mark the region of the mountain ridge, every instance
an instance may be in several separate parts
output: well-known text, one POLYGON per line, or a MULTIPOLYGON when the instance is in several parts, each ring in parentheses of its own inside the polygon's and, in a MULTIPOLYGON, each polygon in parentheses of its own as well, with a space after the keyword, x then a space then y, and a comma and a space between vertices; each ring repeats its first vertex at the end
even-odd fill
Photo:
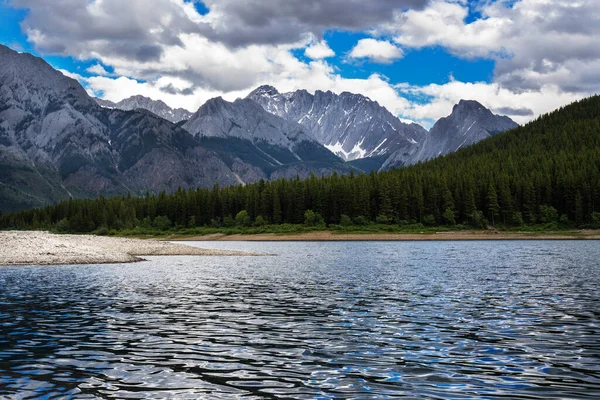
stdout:
POLYGON ((247 97, 255 101, 269 112, 300 124, 310 130, 318 141, 334 153, 354 165, 369 165, 373 168, 386 169, 412 164, 455 151, 462 146, 469 145, 492 135, 519 126, 507 116, 497 116, 478 102, 471 100, 462 100, 454 106, 451 114, 438 120, 429 132, 416 123, 406 124, 377 102, 363 95, 346 92, 336 94, 330 91, 315 91, 314 95, 303 89, 292 92, 281 93, 273 86, 263 85, 252 91, 247 97), (467 121, 472 124, 469 128, 463 126, 467 121), (358 162, 369 158, 373 161, 358 162))
POLYGON ((378 103, 363 95, 345 92, 338 95, 330 91, 315 91, 314 95, 305 90, 285 93, 281 93, 272 86, 264 85, 251 92, 247 97, 255 101, 268 111, 285 119, 296 122, 308 128, 319 142, 346 161, 350 161, 360 158, 379 156, 401 149, 409 148, 418 144, 426 133, 425 129, 416 124, 405 124, 378 103))
POLYGON ((162 101, 160 100, 155 100, 145 96, 139 95, 133 95, 118 102, 97 98, 93 99, 101 106, 106 108, 119 109, 127 111, 131 111, 139 109, 144 109, 149 111, 158 116, 171 122, 176 123, 189 119, 193 113, 183 108, 172 108, 162 101))
POLYGON ((259 143, 227 136, 222 142, 194 136, 185 129, 143 108, 128 111, 104 108, 91 98, 79 83, 54 69, 41 58, 0 46, 0 210, 41 206, 71 197, 75 198, 127 194, 142 195, 148 190, 155 192, 221 185, 243 184, 260 180, 294 176, 308 177, 312 173, 318 174, 345 173, 352 169, 315 141, 299 126, 267 113, 258 105, 248 100, 238 101, 249 117, 258 112, 263 113, 264 125, 279 141, 269 143, 269 136, 259 143))
POLYGON ((211 185, 217 182, 225 185, 238 182, 217 154, 202 148, 188 132, 163 119, 144 112, 105 109, 98 105, 77 82, 54 69, 42 59, 25 53, 19 53, 4 46, 0 46, 0 194, 0 210, 37 206, 71 197, 89 197, 129 193, 140 194, 148 190, 157 191, 211 185))
POLYGON ((502 116, 494 114, 480 103, 474 100, 461 100, 453 107, 452 112, 449 116, 440 118, 429 131, 424 140, 420 145, 418 151, 407 158, 405 154, 401 155, 394 153, 383 163, 382 168, 387 169, 395 167, 414 164, 457 151, 461 148, 478 142, 499 133, 518 127, 519 125, 506 116, 502 116))

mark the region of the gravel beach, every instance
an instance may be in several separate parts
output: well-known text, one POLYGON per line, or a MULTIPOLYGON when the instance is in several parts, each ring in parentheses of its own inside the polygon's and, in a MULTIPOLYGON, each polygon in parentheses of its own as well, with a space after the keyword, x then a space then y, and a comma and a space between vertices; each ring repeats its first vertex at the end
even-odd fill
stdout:
POLYGON ((259 254, 229 251, 202 249, 182 244, 175 244, 163 241, 120 238, 85 235, 57 235, 46 232, 30 231, 6 231, 0 233, 0 266, 15 265, 49 265, 122 263, 140 261, 139 256, 174 255, 215 256, 253 256, 259 254))

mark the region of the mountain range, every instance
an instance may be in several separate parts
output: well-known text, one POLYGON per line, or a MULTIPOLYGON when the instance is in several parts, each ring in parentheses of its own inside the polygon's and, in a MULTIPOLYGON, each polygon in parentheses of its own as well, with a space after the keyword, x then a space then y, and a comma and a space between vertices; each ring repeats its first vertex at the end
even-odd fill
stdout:
POLYGON ((291 121, 297 122, 308 129, 321 144, 346 161, 388 155, 397 151, 412 148, 425 139, 427 132, 421 125, 403 123, 386 109, 363 95, 344 92, 339 95, 330 92, 317 91, 313 95, 304 90, 281 94, 272 86, 262 86, 252 92, 248 97, 256 102, 269 112, 291 121))
POLYGON ((146 110, 151 112, 157 116, 174 123, 189 119, 193 113, 192 113, 185 109, 179 108, 174 109, 170 107, 162 101, 158 100, 154 100, 140 95, 136 95, 122 100, 117 103, 111 101, 98 98, 93 99, 102 107, 113 109, 119 109, 127 111, 140 110, 146 110))
POLYGON ((181 109, 172 109, 165 103, 138 96, 114 103, 90 97, 79 83, 54 69, 42 59, 0 45, 0 210, 4 211, 44 205, 71 197, 90 197, 131 193, 136 194, 218 185, 243 184, 265 179, 338 173, 363 172, 411 164, 446 153, 516 126, 510 118, 497 116, 475 101, 462 101, 455 106, 451 115, 438 121, 429 132, 417 124, 406 124, 377 103, 364 96, 345 92, 340 94, 318 91, 313 94, 303 90, 282 94, 270 86, 261 86, 245 98, 230 102, 217 98, 209 100, 194 113, 181 109))

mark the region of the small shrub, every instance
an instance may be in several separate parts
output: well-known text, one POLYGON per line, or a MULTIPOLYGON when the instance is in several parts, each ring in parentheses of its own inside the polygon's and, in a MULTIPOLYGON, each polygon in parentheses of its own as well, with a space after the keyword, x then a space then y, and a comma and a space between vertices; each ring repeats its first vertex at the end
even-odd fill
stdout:
POLYGON ((236 223, 234 219, 231 215, 226 215, 223 219, 223 221, 222 225, 229 228, 234 227, 236 223))
POLYGON ((103 226, 99 227, 99 228, 92 232, 92 234, 99 236, 106 236, 109 234, 109 230, 107 227, 103 226))
POLYGON ((469 216, 468 221, 469 225, 474 228, 481 229, 485 229, 487 226, 488 221, 487 220, 484 215, 483 212, 479 211, 475 211, 469 216))
POLYGON ((388 224, 392 223, 393 220, 385 215, 384 214, 380 214, 376 219, 376 223, 379 224, 388 225, 388 224))
POLYGON ((362 216, 357 216, 359 217, 355 217, 353 221, 355 225, 363 226, 369 224, 369 220, 366 217, 362 216))
POLYGON ((238 227, 249 227, 253 224, 251 218, 246 210, 242 210, 236 215, 235 220, 235 225, 238 227))
POLYGON ((66 219, 68 218, 63 218, 55 224, 55 230, 60 233, 65 233, 69 231, 69 221, 66 219))
POLYGON ((139 226, 146 229, 151 229, 153 226, 151 218, 147 216, 140 222, 139 226))
POLYGON ((258 227, 262 227, 268 224, 266 220, 262 215, 258 215, 255 219, 254 226, 258 227))
POLYGON ((319 213, 315 213, 315 212, 311 210, 307 210, 304 215, 304 224, 307 226, 320 226, 325 224, 323 218, 319 213))
POLYGON ((423 224, 426 226, 434 226, 436 225, 436 221, 434 216, 430 214, 423 217, 423 224))
POLYGON ((539 213, 540 221, 544 224, 555 222, 558 220, 558 213, 556 209, 554 207, 546 205, 542 205, 541 204, 539 213))
POLYGON ((171 228, 172 227, 172 223, 170 219, 166 216, 158 216, 154 219, 153 223, 153 227, 161 231, 165 231, 171 228))
POLYGON ((456 225, 456 221, 454 212, 449 208, 447 208, 444 212, 442 216, 442 219, 446 226, 447 225, 456 225))
POLYGON ((342 214, 340 218, 340 224, 338 225, 345 226, 352 226, 353 224, 352 219, 348 216, 344 214, 342 214))

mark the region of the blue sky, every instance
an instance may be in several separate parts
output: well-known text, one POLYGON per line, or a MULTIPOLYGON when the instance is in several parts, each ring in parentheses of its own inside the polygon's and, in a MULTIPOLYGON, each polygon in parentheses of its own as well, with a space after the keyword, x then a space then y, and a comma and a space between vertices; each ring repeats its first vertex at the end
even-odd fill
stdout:
POLYGON ((374 0, 367 3, 357 0, 307 0, 303 2, 288 0, 178 0, 132 0, 125 2, 118 0, 64 0, 59 3, 30 0, 0 0, 0 43, 42 57, 52 65, 80 81, 90 94, 116 101, 135 94, 161 99, 172 106, 194 110, 209 98, 220 95, 230 100, 243 96, 259 84, 271 84, 283 91, 299 89, 360 92, 376 100, 402 118, 430 125, 436 119, 449 113, 453 104, 463 98, 475 99, 497 112, 505 114, 522 123, 561 105, 597 92, 599 87, 600 50, 597 43, 599 12, 591 0, 569 5, 559 1, 374 0))

